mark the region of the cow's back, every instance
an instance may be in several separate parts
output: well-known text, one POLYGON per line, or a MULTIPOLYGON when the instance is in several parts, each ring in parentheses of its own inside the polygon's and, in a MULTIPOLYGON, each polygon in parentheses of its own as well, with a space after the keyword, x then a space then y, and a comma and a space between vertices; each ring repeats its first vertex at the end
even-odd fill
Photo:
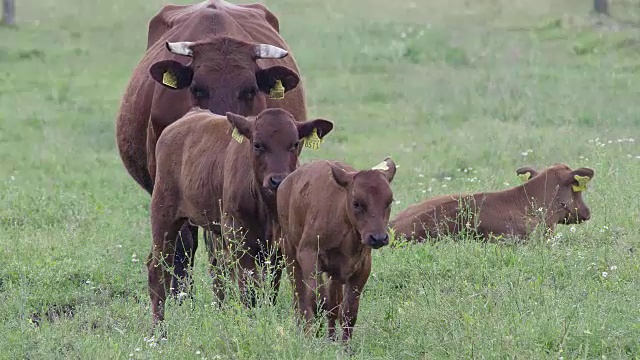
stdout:
POLYGON ((411 205, 400 213, 390 222, 390 226, 394 229, 397 235, 402 235, 408 239, 426 239, 428 234, 429 237, 436 237, 449 234, 456 234, 459 230, 460 195, 444 195, 425 200, 417 204, 411 205))

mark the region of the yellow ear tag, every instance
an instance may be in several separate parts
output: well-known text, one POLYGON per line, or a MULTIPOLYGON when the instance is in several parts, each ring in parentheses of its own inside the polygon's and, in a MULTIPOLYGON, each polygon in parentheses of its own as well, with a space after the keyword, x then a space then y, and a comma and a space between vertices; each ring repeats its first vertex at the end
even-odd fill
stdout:
POLYGON ((531 176, 530 172, 525 172, 527 173, 519 174, 518 175, 518 176, 523 183, 529 180, 530 176, 531 176))
POLYGON ((162 83, 168 86, 173 88, 177 88, 177 79, 175 75, 171 72, 169 71, 165 71, 163 75, 162 83))
POLYGON ((578 185, 572 185, 572 188, 574 192, 578 192, 585 191, 587 188, 586 184, 590 181, 590 177, 586 176, 583 176, 575 175, 574 178, 578 183, 578 185))
POLYGON ((274 99, 283 99, 284 97, 285 89, 282 84, 281 80, 276 80, 275 84, 274 85, 270 90, 269 94, 269 98, 274 99))
POLYGON ((306 147, 314 149, 318 149, 323 141, 318 135, 316 130, 318 129, 314 128, 311 134, 305 138, 304 145, 306 147))
POLYGON ((234 127, 231 135, 233 139, 239 143, 241 143, 243 142, 244 138, 235 127, 234 127))

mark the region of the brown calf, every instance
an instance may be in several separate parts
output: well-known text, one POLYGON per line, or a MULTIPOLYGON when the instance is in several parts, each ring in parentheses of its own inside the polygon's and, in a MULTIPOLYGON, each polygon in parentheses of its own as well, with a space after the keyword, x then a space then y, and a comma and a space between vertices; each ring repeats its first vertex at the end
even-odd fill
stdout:
POLYGON ((591 212, 582 199, 582 191, 586 189, 586 182, 593 178, 595 172, 587 167, 574 170, 563 164, 555 164, 539 173, 530 168, 521 168, 517 170, 518 174, 529 172, 533 177, 522 185, 498 192, 488 192, 465 195, 445 195, 429 199, 409 207, 397 215, 390 224, 395 230, 397 235, 401 235, 408 239, 422 240, 447 235, 457 234, 464 229, 488 240, 490 235, 527 238, 537 226, 542 226, 547 230, 553 230, 556 224, 568 223, 575 224, 588 220, 591 212))
MULTIPOLYGON (((298 166, 298 156, 301 139, 317 134, 321 138, 331 131, 333 126, 331 122, 320 119, 304 122, 296 122, 292 115, 283 109, 268 109, 263 111, 252 121, 242 116, 230 113, 225 117, 198 109, 190 112, 166 129, 159 139, 156 154, 158 161, 156 180, 151 203, 151 222, 153 245, 148 261, 149 285, 154 324, 164 318, 163 306, 171 277, 164 265, 173 263, 178 231, 185 220, 212 231, 218 236, 228 233, 244 245, 236 254, 241 270, 238 279, 242 290, 247 284, 248 280, 257 279, 255 259, 264 256, 263 250, 270 248, 271 222, 275 217, 276 190, 285 177, 298 166), (232 129, 236 139, 232 141, 232 129)), ((214 268, 216 258, 212 260, 214 268)))
POLYGON ((393 196, 390 184, 395 174, 396 166, 388 157, 384 162, 370 170, 356 172, 352 167, 336 162, 319 160, 303 165, 286 178, 278 191, 277 206, 279 225, 280 244, 287 261, 289 274, 295 289, 295 302, 298 309, 307 321, 307 327, 316 314, 317 298, 316 291, 320 292, 324 307, 328 314, 330 338, 335 337, 335 323, 340 309, 340 321, 343 327, 343 340, 349 340, 357 318, 360 295, 368 279, 371 268, 371 248, 376 249, 388 244, 387 227, 393 196), (329 276, 325 284, 329 292, 317 283, 322 281, 322 272, 329 276), (343 290, 345 298, 343 303, 343 290))

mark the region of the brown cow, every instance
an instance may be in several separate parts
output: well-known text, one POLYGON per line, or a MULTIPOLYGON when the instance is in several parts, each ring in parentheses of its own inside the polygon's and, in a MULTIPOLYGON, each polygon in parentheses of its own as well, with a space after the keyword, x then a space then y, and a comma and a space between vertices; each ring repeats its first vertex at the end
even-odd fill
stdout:
POLYGON ((236 256, 242 270, 238 277, 241 289, 245 289, 251 279, 257 279, 255 259, 263 256, 269 250, 272 231, 271 221, 275 219, 276 190, 285 177, 298 166, 298 152, 302 139, 316 134, 321 139, 333 129, 333 123, 320 119, 304 122, 296 122, 292 115, 283 109, 268 109, 263 111, 252 121, 239 115, 228 113, 226 117, 213 114, 208 111, 197 109, 188 113, 182 118, 165 129, 158 142, 156 154, 158 160, 156 183, 151 202, 151 223, 153 246, 148 260, 149 286, 154 324, 164 318, 163 306, 170 276, 163 264, 172 264, 177 241, 176 237, 181 226, 186 220, 212 231, 220 236, 222 231, 244 245, 238 249, 236 256), (234 127, 238 133, 234 142, 231 134, 234 127))
POLYGON ((521 168, 517 170, 518 174, 529 172, 533 177, 522 185, 498 192, 486 192, 467 195, 445 195, 429 199, 409 207, 397 215, 390 224, 397 234, 409 239, 424 240, 428 238, 436 239, 440 236, 456 234, 464 230, 488 240, 492 236, 505 236, 525 239, 539 226, 543 226, 546 231, 552 231, 557 224, 576 224, 590 219, 590 211, 582 198, 582 191, 586 189, 586 182, 593 178, 595 172, 587 167, 574 170, 563 164, 555 164, 539 173, 530 168, 521 168))
POLYGON ((340 310, 340 321, 343 327, 342 339, 346 341, 350 338, 357 318, 360 296, 369 276, 371 268, 371 248, 376 249, 388 244, 387 224, 389 219, 393 197, 390 185, 397 167, 389 157, 384 162, 370 170, 356 172, 352 167, 338 162, 320 160, 303 165, 286 178, 278 190, 277 199, 277 210, 280 229, 276 231, 280 239, 280 246, 286 258, 290 278, 295 291, 295 304, 309 324, 316 314, 317 299, 316 290, 321 293, 321 301, 327 313, 329 322, 329 337, 334 338, 336 320, 340 310), (323 287, 317 284, 323 280, 317 273, 329 275, 323 287), (346 295, 343 303, 343 290, 346 295))
MULTIPOLYGON (((281 107, 293 114, 297 121, 306 121, 306 107, 297 65, 279 31, 278 18, 261 4, 235 5, 219 0, 211 0, 192 5, 167 5, 151 19, 148 28, 147 51, 134 71, 124 94, 117 117, 116 132, 118 149, 125 167, 131 176, 148 192, 152 193, 155 173, 155 147, 157 139, 165 127, 177 120, 195 106, 220 114, 232 112, 242 115, 256 115, 265 108, 281 107), (286 93, 283 99, 277 99, 282 93, 274 92, 273 99, 267 96, 276 83, 279 79, 286 93)), ((175 271, 179 279, 186 278, 186 271, 197 247, 197 228, 184 225, 181 232, 185 247, 179 246, 175 271)), ((178 280, 174 279, 173 288, 178 289, 178 280)))

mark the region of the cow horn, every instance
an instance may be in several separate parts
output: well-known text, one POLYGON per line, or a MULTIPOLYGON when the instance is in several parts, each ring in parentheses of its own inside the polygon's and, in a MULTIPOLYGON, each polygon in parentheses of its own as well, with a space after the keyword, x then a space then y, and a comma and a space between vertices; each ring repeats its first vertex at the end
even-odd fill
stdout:
POLYGON ((188 56, 192 56, 193 52, 191 48, 191 46, 195 43, 193 42, 170 42, 166 41, 166 46, 169 51, 174 54, 188 56))
POLYGON ((288 55, 287 51, 281 48, 272 45, 264 44, 260 44, 255 46, 255 54, 257 59, 279 59, 284 57, 288 55))

